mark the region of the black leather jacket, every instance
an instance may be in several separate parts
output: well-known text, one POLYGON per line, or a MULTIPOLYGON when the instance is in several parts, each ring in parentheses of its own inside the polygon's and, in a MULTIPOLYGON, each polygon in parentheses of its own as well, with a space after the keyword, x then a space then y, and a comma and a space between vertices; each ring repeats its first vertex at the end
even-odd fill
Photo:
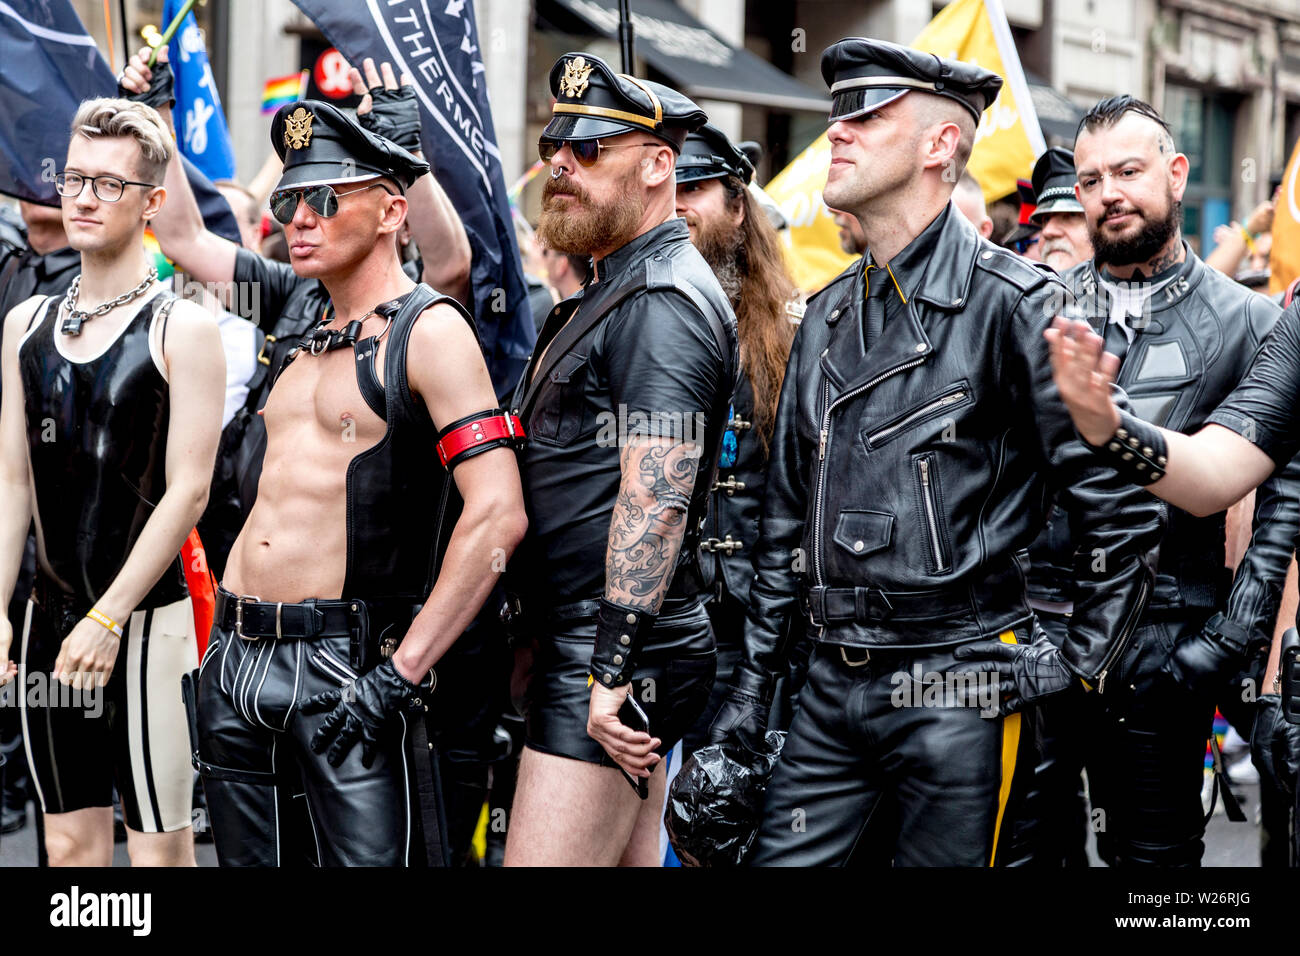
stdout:
MULTIPOLYGON (((1123 358, 1117 382, 1126 393, 1136 415, 1159 426, 1188 434, 1195 433, 1246 373, 1263 340, 1282 312, 1268 297, 1255 293, 1205 265, 1184 243, 1186 259, 1166 285, 1154 293, 1123 358)), ((1225 568, 1225 512, 1201 518, 1169 506, 1169 524, 1161 546, 1156 585, 1148 610, 1152 615, 1176 614, 1185 609, 1221 610, 1234 639, 1266 645, 1271 638, 1300 515, 1300 462, 1297 458, 1265 482, 1256 492, 1253 535, 1228 594, 1229 573, 1225 568)), ((1072 546, 1066 510, 1054 506, 1048 528, 1031 549, 1030 596, 1044 601, 1067 602, 1074 599, 1072 546)), ((1062 277, 1073 297, 1072 313, 1105 334, 1111 299, 1091 261, 1072 268, 1062 277)))
POLYGON ((995 636, 1030 620, 1019 554, 1043 527, 1051 477, 1076 515, 1076 537, 1084 554, 1101 553, 1105 560, 1084 562, 1065 660, 1083 679, 1100 685, 1146 607, 1165 518, 1163 504, 1104 467, 1077 437, 1051 377, 1044 331, 1053 316, 1048 303, 1057 280, 1019 257, 980 238, 951 205, 889 265, 909 264, 897 275, 908 303, 869 352, 863 352, 861 263, 847 271, 811 300, 793 347, 777 414, 746 637, 746 670, 753 676, 778 674, 784 668, 783 623, 798 610, 799 590, 807 587, 815 625, 829 619, 832 605, 841 619, 809 631, 814 639, 848 646, 938 646, 995 636))
POLYGON ((752 553, 758 538, 758 529, 767 458, 754 424, 754 392, 748 376, 742 372, 739 385, 732 399, 727 431, 734 437, 733 459, 727 465, 729 440, 724 437, 724 446, 717 475, 713 483, 703 537, 700 543, 701 563, 704 568, 712 568, 716 595, 728 594, 743 605, 747 605, 753 576, 752 553))

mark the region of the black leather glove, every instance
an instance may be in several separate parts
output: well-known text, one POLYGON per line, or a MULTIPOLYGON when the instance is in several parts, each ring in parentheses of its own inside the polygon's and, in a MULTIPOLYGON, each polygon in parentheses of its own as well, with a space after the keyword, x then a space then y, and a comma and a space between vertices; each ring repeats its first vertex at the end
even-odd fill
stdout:
POLYGON ((327 760, 331 766, 339 767, 355 743, 362 742, 362 766, 370 768, 376 758, 385 729, 400 713, 423 710, 425 690, 400 675, 389 659, 349 685, 313 696, 301 704, 300 711, 303 715, 331 711, 310 741, 311 750, 319 755, 328 746, 327 760))
POLYGON ((143 93, 132 93, 123 88, 119 80, 117 92, 119 97, 146 104, 156 109, 169 108, 175 105, 174 86, 174 75, 169 62, 156 62, 151 68, 151 78, 149 88, 143 93))
POLYGON ((369 89, 372 100, 372 110, 357 117, 360 124, 369 131, 386 138, 409 151, 421 150, 420 133, 421 125, 418 99, 413 86, 409 85, 390 90, 379 86, 369 89))
POLYGON ((767 724, 769 718, 775 681, 762 674, 758 673, 741 664, 737 666, 727 693, 709 729, 709 744, 715 744, 731 741, 738 742, 753 751, 761 751, 764 745, 767 724))
POLYGON ((1078 678, 1065 662, 1060 650, 1041 631, 1030 644, 1010 644, 997 640, 975 642, 960 646, 953 652, 956 659, 973 663, 956 669, 961 673, 998 674, 1000 682, 999 716, 1005 716, 1050 695, 1066 691, 1078 678))
POLYGON ((1294 797, 1300 772, 1300 725, 1292 724, 1283 717, 1280 695, 1267 694, 1259 696, 1251 737, 1251 760, 1262 776, 1272 781, 1275 786, 1289 797, 1294 797))
POLYGON ((1241 671, 1246 661, 1246 635, 1243 630, 1224 618, 1223 614, 1216 614, 1193 636, 1176 644, 1162 668, 1165 675, 1189 693, 1201 697, 1217 694, 1231 676, 1241 671))

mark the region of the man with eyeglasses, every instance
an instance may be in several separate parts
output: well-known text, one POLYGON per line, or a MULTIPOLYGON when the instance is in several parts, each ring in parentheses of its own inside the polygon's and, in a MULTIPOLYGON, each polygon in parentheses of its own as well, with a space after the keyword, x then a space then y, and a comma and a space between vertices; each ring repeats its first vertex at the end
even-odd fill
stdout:
POLYGON ((737 372, 737 326, 726 296, 675 211, 675 162, 688 133, 704 124, 707 115, 688 99, 663 85, 616 73, 597 57, 569 52, 553 65, 549 86, 556 100, 538 150, 549 165, 538 238, 554 252, 592 256, 595 271, 581 290, 552 309, 513 402, 530 435, 521 460, 531 531, 508 573, 520 619, 511 628, 533 642, 535 666, 528 692, 526 737, 505 854, 506 865, 656 865, 666 773, 654 768, 705 707, 716 670, 714 642, 702 597, 705 586, 698 553, 700 532, 737 372))
MULTIPOLYGON (((19 692, 26 748, 45 821, 45 846, 51 865, 111 865, 113 850, 112 790, 121 794, 129 855, 134 865, 194 865, 191 819, 192 780, 180 688, 181 675, 196 664, 194 617, 178 553, 206 502, 224 404, 225 370, 217 324, 203 309, 177 299, 160 284, 143 245, 144 228, 166 200, 161 178, 175 147, 157 112, 141 104, 108 98, 85 101, 74 118, 66 165, 55 177, 68 243, 80 253, 81 269, 64 296, 34 296, 10 311, 4 332, 0 428, 0 607, 9 604, 31 521, 36 521, 38 570, 24 630, 19 692)), ((0 683, 13 678, 10 623, 0 617, 0 683)))
MULTIPOLYGON (((396 246, 412 192, 430 167, 399 144, 325 103, 305 101, 284 106, 272 120, 272 144, 285 166, 270 205, 285 231, 295 276, 319 282, 329 297, 326 313, 286 356, 264 408, 268 447, 255 502, 233 546, 218 595, 212 638, 196 681, 197 754, 221 865, 276 865, 301 861, 298 827, 306 805, 308 859, 321 865, 448 865, 435 747, 444 688, 435 690, 449 652, 478 612, 525 527, 514 448, 523 435, 517 419, 498 409, 472 320, 462 306, 404 274, 396 246)), ((419 143, 414 93, 366 61, 380 129, 409 144, 419 143)), ((281 280, 260 260, 208 236, 199 244, 240 282, 281 280)), ((135 61, 136 85, 150 80, 135 61)))

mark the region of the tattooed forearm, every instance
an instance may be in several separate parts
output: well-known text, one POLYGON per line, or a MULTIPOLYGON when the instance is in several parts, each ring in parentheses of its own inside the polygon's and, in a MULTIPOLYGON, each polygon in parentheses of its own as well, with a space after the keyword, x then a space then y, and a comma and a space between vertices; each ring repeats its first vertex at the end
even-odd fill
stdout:
POLYGON ((605 597, 624 606, 644 608, 656 614, 671 580, 686 529, 686 520, 699 462, 699 446, 694 443, 672 443, 664 438, 628 444, 621 457, 622 482, 612 517, 607 549, 605 597))

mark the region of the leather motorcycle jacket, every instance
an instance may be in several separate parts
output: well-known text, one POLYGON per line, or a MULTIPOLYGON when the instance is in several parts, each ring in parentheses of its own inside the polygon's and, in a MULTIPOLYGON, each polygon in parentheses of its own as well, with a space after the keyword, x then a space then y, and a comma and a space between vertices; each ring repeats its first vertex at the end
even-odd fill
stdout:
MULTIPOLYGON (((1122 362, 1117 380, 1139 418, 1188 435, 1198 431, 1216 408, 1246 374, 1256 352, 1282 312, 1268 297, 1255 293, 1209 267, 1184 243, 1185 259, 1147 300, 1139 315, 1127 319, 1128 333, 1111 321, 1112 295, 1093 262, 1082 263, 1061 276, 1071 295, 1070 314, 1090 322, 1122 362)), ((1176 614, 1190 609, 1221 610, 1239 643, 1268 644, 1272 634, 1300 515, 1300 458, 1275 473, 1256 492, 1253 535, 1229 590, 1224 541, 1226 511, 1200 518, 1170 505, 1149 614, 1176 614)), ((1054 506, 1046 529, 1031 548, 1030 596, 1044 601, 1067 602, 1074 600, 1073 544, 1068 510, 1054 506)))
POLYGON ((810 616, 812 639, 852 647, 940 646, 993 637, 1029 622, 1021 553, 1041 530, 1052 484, 1078 516, 1077 535, 1081 555, 1077 604, 1063 658, 1078 676, 1104 692, 1104 677, 1138 622, 1152 587, 1155 553, 1165 522, 1163 504, 1103 466, 1078 438, 1052 380, 1043 332, 1053 317, 1051 298, 1061 287, 1055 277, 981 238, 951 204, 889 264, 905 304, 868 351, 863 328, 865 258, 812 298, 795 340, 777 412, 742 668, 762 681, 784 671, 783 623, 801 610, 810 616))
POLYGON ((757 540, 767 458, 754 423, 754 392, 748 376, 742 371, 739 385, 733 398, 717 475, 711 486, 709 509, 700 546, 702 565, 713 578, 716 596, 727 594, 747 606, 753 573, 752 552, 757 540))

